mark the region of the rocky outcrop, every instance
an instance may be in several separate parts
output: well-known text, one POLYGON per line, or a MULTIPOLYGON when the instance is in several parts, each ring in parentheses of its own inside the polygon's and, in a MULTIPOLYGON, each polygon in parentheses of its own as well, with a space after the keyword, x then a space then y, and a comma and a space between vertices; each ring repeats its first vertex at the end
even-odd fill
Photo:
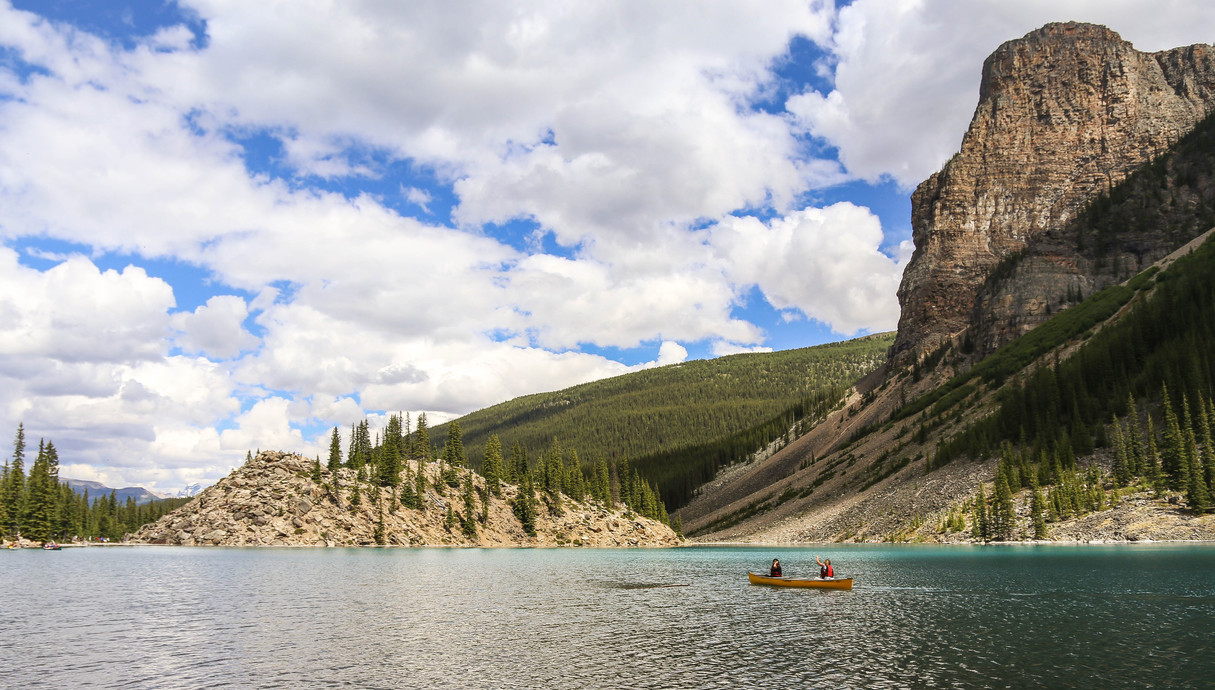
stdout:
MULTIPOLYGON (((912 197, 913 238, 916 248, 898 291, 902 312, 891 359, 896 366, 909 363, 969 328, 976 317, 976 298, 994 268, 1027 247, 1048 230, 1065 227, 1095 195, 1111 187, 1173 145, 1210 111, 1215 97, 1215 47, 1202 45, 1144 54, 1105 27, 1086 24, 1051 24, 1001 46, 985 61, 978 105, 958 155, 916 189, 912 197)), ((1003 297, 990 300, 978 313, 997 325, 1013 322, 1015 327, 987 329, 992 342, 1016 336, 1037 322, 1015 323, 1018 314, 1042 315, 1078 284, 1075 250, 1064 247, 1060 254, 1043 254, 1024 266, 1020 283, 1003 297)))
MULTIPOLYGON (((410 509, 396 503, 391 489, 359 481, 357 502, 353 500, 356 472, 345 467, 333 473, 324 468, 319 482, 312 477, 314 462, 295 454, 264 451, 197 496, 194 501, 129 535, 128 542, 159 544, 231 546, 356 546, 381 544, 400 546, 586 546, 603 547, 674 546, 681 541, 667 525, 593 504, 572 502, 568 497, 551 509, 541 499, 535 523, 537 536, 527 536, 509 504, 518 493, 518 487, 503 484, 503 497, 491 497, 485 506, 477 490, 471 511, 457 488, 444 487, 441 495, 435 488, 439 478, 436 463, 421 466, 427 480, 422 509, 410 509), (455 516, 474 515, 476 536, 467 536, 459 524, 451 525, 447 520, 449 506, 455 516)), ((473 473, 475 487, 484 488, 483 479, 473 473)), ((411 463, 407 474, 416 474, 419 465, 411 463)))

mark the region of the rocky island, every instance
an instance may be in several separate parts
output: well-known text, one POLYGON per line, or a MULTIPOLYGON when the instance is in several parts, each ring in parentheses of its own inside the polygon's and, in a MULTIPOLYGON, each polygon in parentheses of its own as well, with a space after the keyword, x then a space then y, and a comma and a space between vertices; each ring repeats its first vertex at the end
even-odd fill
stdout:
POLYGON ((357 471, 346 467, 331 471, 299 455, 265 450, 201 493, 189 504, 140 529, 127 539, 129 543, 226 546, 431 546, 528 547, 563 546, 620 547, 673 546, 682 541, 669 526, 620 509, 613 509, 591 502, 576 502, 562 495, 560 501, 538 500, 534 517, 534 534, 529 534, 512 507, 520 495, 520 487, 503 483, 500 497, 487 490, 484 478, 466 469, 457 470, 460 483, 473 482, 472 502, 460 488, 446 485, 438 463, 410 461, 407 473, 423 473, 426 488, 420 498, 421 508, 407 508, 397 500, 394 489, 359 480, 357 471))

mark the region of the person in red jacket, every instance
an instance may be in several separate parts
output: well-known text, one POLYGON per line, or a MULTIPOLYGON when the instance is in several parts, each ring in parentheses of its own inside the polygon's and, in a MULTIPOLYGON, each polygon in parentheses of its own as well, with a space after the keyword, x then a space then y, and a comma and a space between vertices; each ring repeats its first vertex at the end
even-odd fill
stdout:
POLYGON ((825 579, 830 579, 834 577, 834 572, 829 558, 825 562, 816 555, 816 561, 820 566, 820 578, 825 579))
POLYGON ((770 570, 770 577, 782 577, 782 569, 778 558, 773 560, 770 570))

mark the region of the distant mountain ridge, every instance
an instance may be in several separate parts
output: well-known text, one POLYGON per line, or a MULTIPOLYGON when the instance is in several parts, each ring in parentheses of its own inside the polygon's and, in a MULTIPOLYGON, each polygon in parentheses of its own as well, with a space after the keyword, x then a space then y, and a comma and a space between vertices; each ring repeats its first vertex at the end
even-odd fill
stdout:
POLYGON ((83 495, 87 490, 91 502, 103 496, 108 497, 112 491, 119 503, 125 503, 128 498, 134 498, 136 504, 141 505, 166 498, 170 496, 161 495, 138 486, 119 488, 112 488, 95 481, 60 477, 60 482, 68 484, 75 493, 83 495))

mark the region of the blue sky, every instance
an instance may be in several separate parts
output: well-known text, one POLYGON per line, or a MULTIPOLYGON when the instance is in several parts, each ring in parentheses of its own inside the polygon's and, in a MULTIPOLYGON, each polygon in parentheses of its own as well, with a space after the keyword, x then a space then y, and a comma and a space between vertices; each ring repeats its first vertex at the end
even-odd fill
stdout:
POLYGON ((63 0, 0 5, 0 425, 56 441, 67 476, 171 492, 188 483, 212 483, 257 447, 321 453, 330 428, 400 410, 444 420, 514 397, 691 358, 802 347, 895 328, 899 312, 895 291, 911 249, 909 192, 955 152, 974 108, 982 59, 996 47, 1049 21, 1080 20, 1107 24, 1144 51, 1208 41, 1215 15, 1200 2, 892 2, 603 2, 507 4, 63 0))

